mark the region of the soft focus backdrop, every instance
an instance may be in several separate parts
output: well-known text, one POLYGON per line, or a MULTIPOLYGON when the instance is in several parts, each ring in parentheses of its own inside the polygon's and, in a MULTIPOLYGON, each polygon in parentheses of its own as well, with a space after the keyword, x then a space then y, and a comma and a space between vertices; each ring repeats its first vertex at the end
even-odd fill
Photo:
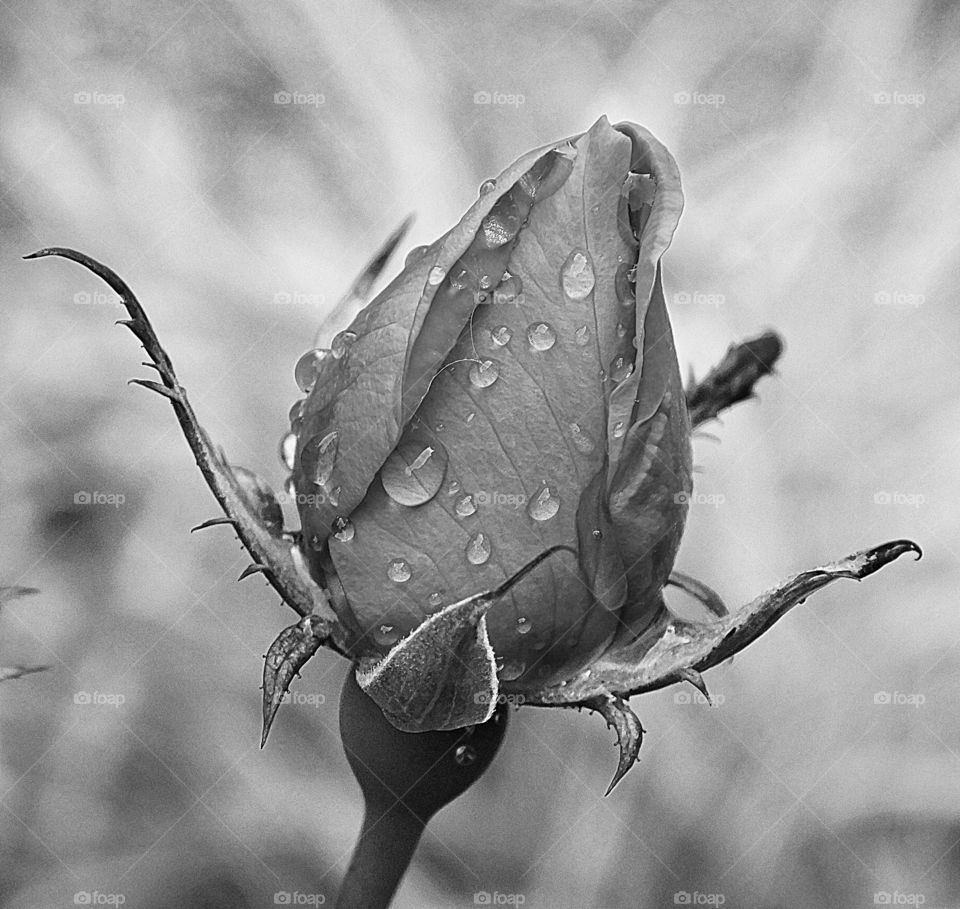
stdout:
POLYGON ((234 582, 246 561, 228 530, 187 531, 217 511, 164 400, 123 382, 146 373, 112 294, 78 266, 63 261, 21 262, 20 256, 44 245, 73 245, 112 265, 144 301, 204 424, 235 460, 282 485, 276 446, 296 394, 291 367, 358 268, 409 211, 418 217, 405 248, 435 239, 470 205, 479 184, 530 147, 585 129, 602 113, 648 126, 678 158, 688 203, 663 273, 683 368, 702 374, 734 340, 775 326, 788 341, 779 377, 762 383, 762 402, 743 405, 696 441, 698 491, 678 565, 739 605, 786 574, 891 538, 914 537, 927 552, 919 565, 904 559, 859 586, 842 581, 812 598, 732 664, 708 673, 715 709, 678 687, 633 701, 648 731, 639 766, 604 800, 617 753, 599 718, 563 711, 519 710, 502 754, 482 783, 432 823, 396 906, 520 905, 531 907, 651 907, 687 905, 808 909, 889 905, 960 906, 960 611, 957 607, 960 279, 960 7, 948 2, 489 2, 88 2, 0 0, 0 582, 41 588, 0 614, 0 664, 50 665, 48 672, 0 684, 0 905, 19 909, 76 905, 235 907, 332 903, 360 818, 360 799, 337 740, 336 705, 345 662, 324 652, 310 663, 262 752, 258 749, 261 653, 292 614, 260 580, 234 582))

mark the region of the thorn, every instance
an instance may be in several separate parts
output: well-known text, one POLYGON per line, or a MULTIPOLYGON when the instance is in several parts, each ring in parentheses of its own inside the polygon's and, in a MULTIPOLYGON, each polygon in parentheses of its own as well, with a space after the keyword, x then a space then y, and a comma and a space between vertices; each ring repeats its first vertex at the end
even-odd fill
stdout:
POLYGON ((617 741, 620 751, 617 769, 605 793, 608 796, 636 761, 642 741, 644 730, 639 720, 626 701, 621 697, 608 693, 585 700, 582 705, 601 714, 609 726, 615 729, 617 734, 617 741))
POLYGON ((711 707, 715 705, 709 693, 704 680, 700 672, 694 669, 687 667, 683 667, 677 671, 677 675, 683 680, 688 682, 694 686, 705 698, 711 707))
POLYGON ((254 563, 246 567, 242 572, 238 578, 238 582, 259 572, 267 573, 268 569, 266 566, 254 563))
POLYGON ((216 517, 205 521, 189 530, 192 533, 199 530, 219 525, 231 525, 236 527, 236 523, 233 519, 225 517, 216 517))

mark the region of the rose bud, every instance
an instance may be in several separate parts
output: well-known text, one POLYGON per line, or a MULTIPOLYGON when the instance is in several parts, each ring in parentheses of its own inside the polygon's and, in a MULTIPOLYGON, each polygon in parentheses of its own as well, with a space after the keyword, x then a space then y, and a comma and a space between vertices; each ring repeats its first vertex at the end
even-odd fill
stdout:
MULTIPOLYGON (((599 120, 587 133, 529 152, 481 188, 479 198, 455 227, 431 245, 412 251, 402 272, 325 348, 312 349, 297 362, 295 378, 306 397, 294 405, 281 452, 300 511, 301 532, 284 532, 277 499, 262 480, 228 464, 203 431, 146 316, 129 287, 108 268, 71 249, 41 250, 80 261, 109 283, 131 314, 127 324, 145 347, 162 381, 135 380, 170 399, 205 477, 226 513, 237 532, 259 570, 303 619, 283 631, 267 653, 264 677, 264 738, 292 677, 320 646, 330 646, 356 663, 356 680, 397 730, 410 733, 458 730, 487 722, 503 699, 537 706, 587 706, 616 728, 622 756, 611 789, 636 759, 643 729, 626 702, 630 696, 686 680, 706 692, 701 673, 741 650, 810 593, 839 577, 861 579, 907 551, 920 552, 911 541, 894 541, 799 574, 731 614, 708 586, 673 570, 692 490, 689 406, 698 424, 746 397, 782 352, 779 339, 770 333, 732 348, 716 370, 684 391, 661 282, 660 264, 684 204, 676 164, 667 150, 642 127, 599 120), (701 623, 671 616, 662 593, 669 583, 698 598, 714 615, 701 623)), ((355 298, 370 284, 403 231, 394 235, 358 282, 355 298)))

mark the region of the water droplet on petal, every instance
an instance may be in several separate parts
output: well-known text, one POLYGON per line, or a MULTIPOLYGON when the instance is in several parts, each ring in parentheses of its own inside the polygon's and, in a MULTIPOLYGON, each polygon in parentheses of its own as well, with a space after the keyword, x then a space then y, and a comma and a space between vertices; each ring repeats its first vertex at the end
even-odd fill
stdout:
POLYGON ((473 421, 476 415, 475 412, 469 412, 465 418, 465 422, 469 424, 473 421))
POLYGON ((306 352, 298 361, 294 370, 294 378, 301 391, 308 394, 316 382, 324 361, 331 357, 333 351, 320 348, 306 352))
POLYGON ((531 625, 526 617, 521 616, 517 620, 516 630, 519 635, 526 635, 531 629, 531 625))
POLYGON ((491 339, 494 344, 499 347, 506 346, 512 338, 512 333, 508 327, 504 325, 501 325, 491 330, 491 339))
POLYGON ((447 494, 451 496, 458 494, 461 490, 461 485, 457 480, 452 480, 449 485, 447 490, 447 494))
POLYGON ((521 676, 526 668, 524 662, 519 660, 506 660, 500 673, 501 680, 506 681, 511 681, 515 680, 521 676))
POLYGON ((618 323, 616 331, 618 338, 624 338, 627 333, 627 329, 624 323, 622 321, 618 323))
POLYGON ((590 332, 588 326, 584 325, 575 331, 574 336, 577 346, 586 346, 590 341, 590 332))
POLYGON ((585 299, 593 290, 595 283, 595 274, 588 254, 581 250, 574 250, 567 258, 561 268, 561 283, 564 292, 569 299, 577 301, 585 299))
POLYGON ((330 505, 337 507, 339 506, 341 491, 341 487, 338 486, 327 493, 327 499, 330 505))
POLYGON ((493 300, 494 304, 501 305, 506 305, 521 303, 522 288, 522 282, 519 277, 511 275, 500 282, 494 291, 493 300))
POLYGON ((560 501, 557 488, 544 484, 541 488, 529 501, 527 511, 530 517, 537 521, 547 521, 558 513, 560 506, 560 501))
POLYGON ((400 636, 399 632, 393 625, 387 624, 381 624, 374 630, 373 637, 375 643, 379 646, 386 647, 390 647, 398 641, 400 636))
POLYGON ((427 281, 428 285, 435 286, 441 284, 446 276, 446 272, 443 267, 436 265, 429 270, 427 281))
POLYGON ((550 324, 545 322, 540 322, 529 325, 527 332, 527 337, 531 347, 536 350, 541 351, 550 350, 555 344, 557 339, 556 332, 550 324))
POLYGON ((290 475, 285 482, 284 487, 286 493, 289 498, 295 501, 297 495, 294 477, 290 475))
POLYGON ((394 559, 389 564, 387 570, 387 575, 390 580, 396 583, 405 583, 412 577, 412 571, 408 563, 403 559, 394 559))
POLYGON ((441 592, 435 591, 428 596, 428 605, 434 609, 442 605, 443 599, 441 592))
POLYGON ((404 268, 408 267, 425 253, 428 247, 424 245, 418 246, 411 249, 407 255, 404 262, 404 268))
POLYGON ((341 359, 356 341, 358 336, 355 332, 348 330, 344 330, 336 335, 331 343, 331 350, 332 354, 335 359, 341 359))
POLYGON ((474 565, 481 565, 487 562, 491 554, 491 546, 486 536, 480 531, 470 539, 465 549, 467 560, 474 565))
POLYGON ((332 474, 338 450, 339 431, 332 431, 316 435, 305 444, 301 450, 300 457, 301 470, 305 477, 317 486, 326 486, 332 474))
POLYGON ((438 442, 423 436, 409 436, 400 443, 381 468, 381 481, 384 489, 393 500, 402 505, 415 506, 429 501, 439 490, 444 482, 448 461, 446 449, 438 442))
POLYGON ((635 280, 635 267, 627 263, 623 263, 618 267, 615 277, 615 289, 617 297, 621 304, 625 306, 632 306, 635 302, 635 284, 631 283, 630 277, 632 273, 635 280))
POLYGON ((580 452, 584 454, 590 454, 595 450, 596 444, 589 434, 583 430, 581 426, 577 423, 571 423, 570 426, 573 443, 575 448, 580 452))
POLYGON ((595 529, 592 531, 592 535, 595 540, 601 540, 603 537, 602 531, 599 529, 595 529))
POLYGON ((481 362, 476 362, 472 363, 470 368, 469 377, 471 384, 478 388, 486 388, 495 383, 499 377, 500 367, 497 361, 488 359, 481 362))
POLYGON ((610 378, 615 382, 621 382, 630 376, 634 370, 634 364, 632 360, 628 360, 621 356, 617 356, 611 363, 610 368, 610 378))
POLYGON ((472 765, 476 761, 477 757, 475 749, 469 745, 458 745, 454 753, 454 759, 457 764, 464 767, 472 765))
POLYGON ((494 286, 494 280, 493 276, 487 274, 483 274, 479 279, 479 285, 481 289, 488 290, 494 286))
POLYGON ((296 429, 298 424, 302 421, 302 415, 303 407, 305 403, 305 399, 301 399, 294 402, 289 413, 289 421, 293 429, 296 429))
POLYGON ((281 462, 287 470, 293 470, 296 463, 296 453, 298 438, 295 432, 289 432, 282 437, 279 447, 279 453, 281 462))
POLYGON ((458 265, 448 281, 448 289, 449 293, 453 294, 457 293, 465 288, 469 282, 469 273, 467 269, 462 267, 458 265))
POLYGON ((493 180, 486 180, 481 183, 479 189, 479 194, 483 195, 493 190, 496 186, 496 182, 493 180))
POLYGON ((477 509, 472 495, 467 494, 455 503, 455 512, 460 517, 467 517, 475 514, 477 509))
POLYGON ((493 209, 482 219, 480 233, 486 247, 492 249, 502 246, 514 238, 520 228, 521 220, 517 204, 510 195, 504 195, 496 202, 493 209))
POLYGON ((355 537, 355 528, 352 522, 347 518, 343 516, 338 516, 334 521, 332 525, 333 538, 340 542, 349 542, 355 537))
POLYGON ((625 434, 626 429, 624 421, 618 421, 613 428, 613 437, 617 439, 622 438, 625 434))

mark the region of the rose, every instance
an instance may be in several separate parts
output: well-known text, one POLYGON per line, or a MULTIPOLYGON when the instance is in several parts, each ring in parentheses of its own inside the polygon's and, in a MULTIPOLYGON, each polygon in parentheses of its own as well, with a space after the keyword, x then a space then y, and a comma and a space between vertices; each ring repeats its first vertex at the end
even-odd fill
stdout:
MULTIPOLYGON (((662 289, 658 264, 671 239, 683 203, 676 166, 666 149, 641 127, 600 121, 586 133, 529 153, 481 188, 480 198, 445 237, 410 254, 403 272, 330 345, 301 357, 295 376, 308 397, 291 411, 292 429, 281 446, 301 515, 302 531, 286 533, 277 499, 267 485, 248 471, 231 466, 200 427, 169 359, 130 288, 109 268, 72 249, 50 248, 33 255, 62 255, 84 264, 111 286, 131 315, 126 324, 140 340, 163 381, 133 380, 170 399, 200 468, 228 517, 206 523, 231 523, 255 561, 241 576, 260 571, 302 617, 271 644, 264 669, 264 738, 293 676, 320 646, 330 646, 357 663, 356 680, 394 729, 412 733, 469 729, 494 717, 502 688, 526 705, 585 706, 599 712, 617 731, 622 756, 611 789, 637 757, 642 730, 627 697, 686 680, 708 695, 700 673, 742 649, 808 595, 838 577, 863 578, 905 552, 920 550, 911 541, 897 540, 799 574, 729 615, 710 588, 672 570, 691 492, 690 426, 704 421, 746 397, 779 356, 780 340, 769 334, 732 348, 715 371, 683 391, 662 289), (662 594, 667 582, 686 590, 715 613, 712 621, 679 620, 668 612, 662 594)), ((357 283, 355 296, 362 297, 403 231, 396 233, 357 283)))

